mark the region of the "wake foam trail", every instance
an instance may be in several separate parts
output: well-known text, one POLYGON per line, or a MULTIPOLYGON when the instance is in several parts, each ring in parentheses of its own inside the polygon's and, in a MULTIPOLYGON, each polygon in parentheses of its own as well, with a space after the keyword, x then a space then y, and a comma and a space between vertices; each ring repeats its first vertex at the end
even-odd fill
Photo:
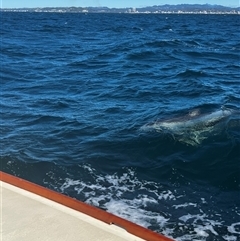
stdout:
POLYGON ((238 207, 233 208, 227 212, 232 218, 225 220, 222 218, 227 214, 221 213, 224 211, 217 204, 209 194, 213 190, 205 190, 205 194, 202 189, 196 192, 197 188, 189 187, 188 191, 180 187, 176 188, 177 184, 171 186, 167 186, 153 181, 140 179, 137 174, 136 170, 129 168, 122 168, 121 172, 110 174, 99 174, 90 164, 78 165, 79 178, 76 178, 76 174, 73 175, 67 172, 67 177, 57 180, 51 171, 47 174, 51 179, 44 183, 48 185, 52 178, 54 185, 58 185, 57 189, 61 192, 69 195, 86 202, 91 205, 102 208, 109 212, 165 235, 179 241, 198 240, 226 240, 228 241, 237 240, 240 236, 239 228, 240 224, 237 220, 240 215, 240 211, 238 207))

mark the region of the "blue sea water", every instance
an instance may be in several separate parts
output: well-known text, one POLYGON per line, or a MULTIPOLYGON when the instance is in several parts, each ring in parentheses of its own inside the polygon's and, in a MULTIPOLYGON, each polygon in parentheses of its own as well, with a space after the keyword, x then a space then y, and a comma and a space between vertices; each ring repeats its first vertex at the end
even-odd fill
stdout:
POLYGON ((240 39, 240 17, 236 15, 210 15, 104 14, 32 13, 2 13, 0 29, 1 33, 0 142, 1 170, 26 179, 96 206, 180 241, 197 240, 222 240, 235 241, 240 240, 240 39))

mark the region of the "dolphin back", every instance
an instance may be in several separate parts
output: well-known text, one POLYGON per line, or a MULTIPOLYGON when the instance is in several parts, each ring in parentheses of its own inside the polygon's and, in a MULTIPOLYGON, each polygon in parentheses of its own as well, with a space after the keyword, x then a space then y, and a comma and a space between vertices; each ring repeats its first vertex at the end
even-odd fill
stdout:
POLYGON ((170 134, 175 138, 173 139, 191 146, 195 146, 201 144, 203 140, 204 140, 215 134, 223 129, 229 118, 234 112, 232 109, 224 108, 220 108, 222 109, 211 112, 205 113, 201 113, 200 109, 195 109, 191 111, 186 115, 183 115, 178 117, 162 120, 158 120, 154 122, 146 124, 140 128, 143 131, 154 131, 159 132, 163 134, 170 134))

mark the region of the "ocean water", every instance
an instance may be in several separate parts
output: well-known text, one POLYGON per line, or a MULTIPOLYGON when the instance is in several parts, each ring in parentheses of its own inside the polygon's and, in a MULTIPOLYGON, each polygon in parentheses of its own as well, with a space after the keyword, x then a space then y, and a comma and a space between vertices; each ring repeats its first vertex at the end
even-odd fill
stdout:
POLYGON ((110 14, 23 13, 1 13, 1 35, 0 138, 1 170, 26 179, 96 206, 179 241, 201 240, 240 241, 240 60, 240 17, 236 15, 194 15, 110 14))

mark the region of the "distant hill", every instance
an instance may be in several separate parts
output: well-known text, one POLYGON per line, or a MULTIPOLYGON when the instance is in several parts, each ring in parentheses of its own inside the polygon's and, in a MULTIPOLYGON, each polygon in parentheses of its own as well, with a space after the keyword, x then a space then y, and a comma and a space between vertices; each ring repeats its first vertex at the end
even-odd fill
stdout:
POLYGON ((201 4, 184 4, 172 5, 166 4, 164 5, 155 5, 150 7, 142 8, 140 9, 153 12, 151 11, 187 11, 191 12, 202 11, 234 11, 232 10, 239 11, 240 9, 240 7, 236 8, 227 7, 220 5, 201 4))

